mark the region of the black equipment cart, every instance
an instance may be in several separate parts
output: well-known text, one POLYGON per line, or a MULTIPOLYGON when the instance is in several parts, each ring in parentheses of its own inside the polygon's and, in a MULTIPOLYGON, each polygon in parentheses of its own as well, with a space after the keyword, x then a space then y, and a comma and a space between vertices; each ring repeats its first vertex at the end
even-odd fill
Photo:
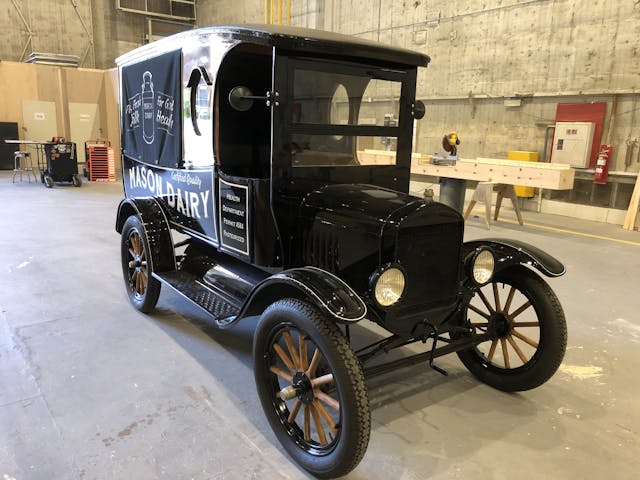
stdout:
POLYGON ((44 158, 38 157, 41 180, 47 188, 52 188, 55 182, 72 182, 74 186, 81 187, 81 180, 78 174, 78 169, 76 144, 72 142, 65 142, 64 140, 54 138, 52 142, 44 144, 44 158))

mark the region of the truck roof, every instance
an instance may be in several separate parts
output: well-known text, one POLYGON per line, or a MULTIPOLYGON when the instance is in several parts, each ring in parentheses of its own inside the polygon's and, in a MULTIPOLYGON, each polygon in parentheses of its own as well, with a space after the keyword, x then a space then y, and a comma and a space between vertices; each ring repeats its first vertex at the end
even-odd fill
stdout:
POLYGON ((181 39, 201 35, 219 36, 227 39, 232 38, 242 42, 266 45, 287 50, 312 53, 323 55, 360 58, 405 65, 426 67, 431 59, 427 55, 407 49, 391 46, 357 37, 337 33, 305 28, 279 25, 247 24, 243 25, 213 26, 190 30, 168 37, 138 48, 117 58, 116 63, 121 65, 179 48, 181 39))

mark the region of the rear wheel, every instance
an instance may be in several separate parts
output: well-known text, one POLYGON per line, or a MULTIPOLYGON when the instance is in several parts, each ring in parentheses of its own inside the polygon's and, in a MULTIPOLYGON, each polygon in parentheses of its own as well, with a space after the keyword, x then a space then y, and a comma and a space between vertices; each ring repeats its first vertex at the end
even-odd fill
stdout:
POLYGON ((363 374, 359 362, 337 326, 329 321, 310 305, 299 300, 287 299, 275 302, 262 315, 254 337, 254 366, 257 389, 265 413, 279 441, 298 464, 320 478, 331 478, 345 475, 357 466, 366 451, 370 433, 370 414, 363 374))
POLYGON ((82 183, 81 178, 77 175, 73 175, 72 178, 72 182, 75 187, 81 187, 82 183))
POLYGON ((152 277, 153 270, 150 258, 148 240, 140 219, 136 216, 130 216, 126 221, 123 228, 121 238, 121 258, 124 281, 128 296, 135 308, 144 313, 150 313, 154 308, 158 299, 161 285, 159 281, 152 277))
POLYGON ((472 328, 479 334, 490 333, 491 339, 471 349, 458 352, 458 356, 471 373, 485 383, 503 391, 521 391, 534 388, 546 382, 559 368, 566 350, 567 332, 564 313, 557 297, 545 281, 528 268, 518 266, 497 273, 493 281, 478 290, 467 307, 467 317, 472 328))
POLYGON ((43 180, 46 188, 52 188, 54 183, 53 179, 50 175, 46 175, 45 173, 43 180))

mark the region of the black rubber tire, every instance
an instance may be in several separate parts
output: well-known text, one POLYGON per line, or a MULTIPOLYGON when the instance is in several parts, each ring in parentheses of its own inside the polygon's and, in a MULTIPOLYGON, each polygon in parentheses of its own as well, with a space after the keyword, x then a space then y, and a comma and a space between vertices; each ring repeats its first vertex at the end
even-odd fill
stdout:
POLYGON ((81 187, 82 183, 81 178, 77 175, 73 175, 72 178, 72 182, 75 187, 81 187))
MULTIPOLYGON (((274 303, 263 312, 255 333, 253 349, 255 378, 258 394, 266 416, 276 436, 287 452, 300 466, 319 478, 333 478, 345 475, 356 467, 366 452, 370 434, 370 409, 363 374, 359 361, 336 324, 325 318, 316 308, 300 300, 284 299, 274 303), (302 428, 297 425, 298 413, 291 424, 287 419, 299 398, 291 399, 288 404, 275 394, 288 384, 269 370, 279 360, 273 352, 274 342, 280 342, 285 331, 297 331, 298 349, 303 337, 307 345, 314 344, 308 351, 309 356, 318 348, 324 358, 321 370, 326 375, 329 371, 334 377, 332 394, 339 403, 339 410, 331 410, 338 418, 335 424, 335 434, 325 446, 313 439, 305 440, 302 428)), ((307 411, 302 403, 299 411, 307 411)))
MULTIPOLYGON (((522 343, 527 348, 534 350, 527 362, 517 359, 523 364, 507 368, 504 361, 502 367, 490 361, 491 349, 488 356, 480 351, 482 344, 474 348, 458 352, 459 359, 473 375, 483 382, 497 389, 508 392, 524 391, 538 387, 550 379, 558 369, 564 357, 567 341, 567 330, 565 316, 557 296, 543 279, 531 270, 522 266, 516 266, 497 273, 493 281, 483 287, 485 292, 492 292, 493 284, 514 287, 531 303, 528 314, 537 316, 538 328, 537 347, 522 343)), ((507 341, 505 349, 509 350, 510 345, 507 341)), ((512 354, 517 353, 511 345, 512 354)), ((470 313, 469 309, 466 313, 468 319, 470 313)), ((486 299, 490 297, 485 293, 486 299)), ((513 341, 519 340, 513 337, 513 341)), ((505 347, 501 345, 501 350, 505 347)))
POLYGON ((121 237, 121 260, 123 275, 126 291, 131 302, 136 309, 144 313, 149 313, 155 308, 161 289, 161 283, 152 276, 153 271, 149 256, 149 243, 140 219, 136 216, 129 216, 124 224, 121 237), (142 254, 137 256, 140 261, 145 263, 130 268, 129 262, 137 260, 130 250, 142 254), (144 279, 144 285, 135 283, 139 275, 144 279), (140 239, 140 245, 134 238, 140 239))
POLYGON ((53 178, 51 176, 47 175, 45 175, 43 179, 46 188, 52 188, 54 184, 53 178))

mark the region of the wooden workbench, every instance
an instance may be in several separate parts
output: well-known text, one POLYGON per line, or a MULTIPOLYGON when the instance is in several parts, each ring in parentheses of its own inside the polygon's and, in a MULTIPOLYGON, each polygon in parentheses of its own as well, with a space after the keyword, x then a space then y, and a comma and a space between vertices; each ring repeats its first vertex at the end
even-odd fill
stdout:
POLYGON ((499 184, 518 185, 557 190, 565 190, 573 188, 575 170, 567 164, 562 164, 516 161, 501 159, 482 158, 474 159, 458 159, 455 165, 450 166, 430 164, 428 156, 413 156, 412 161, 411 173, 418 174, 485 182, 494 182, 499 184))
POLYGON ((522 226, 523 222, 515 192, 515 185, 535 187, 543 189, 564 190, 573 188, 575 170, 568 165, 485 158, 471 159, 458 159, 454 165, 436 165, 429 162, 430 156, 412 155, 411 173, 441 177, 441 194, 440 201, 446 203, 462 212, 464 201, 465 180, 472 180, 477 181, 478 185, 464 214, 466 220, 478 200, 485 203, 485 221, 487 228, 490 228, 491 193, 494 188, 498 191, 494 219, 498 219, 500 207, 503 198, 509 198, 512 202, 518 221, 522 226), (445 197, 443 193, 443 187, 447 188, 445 197))

